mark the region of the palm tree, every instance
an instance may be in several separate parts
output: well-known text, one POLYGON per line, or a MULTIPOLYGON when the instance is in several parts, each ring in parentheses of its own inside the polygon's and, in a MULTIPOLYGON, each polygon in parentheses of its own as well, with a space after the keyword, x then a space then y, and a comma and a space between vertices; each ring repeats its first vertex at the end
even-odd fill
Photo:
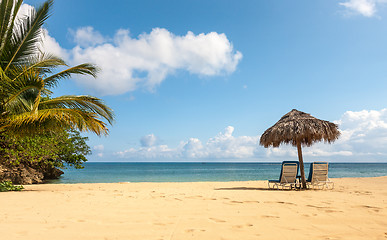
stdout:
POLYGON ((63 60, 53 55, 42 52, 39 46, 43 36, 42 27, 45 21, 49 16, 53 1, 48 0, 36 10, 32 9, 25 17, 16 16, 24 0, 1 0, 0 5, 0 132, 7 132, 21 133, 45 131, 54 131, 58 129, 77 129, 81 131, 91 131, 98 135, 109 133, 105 119, 110 125, 114 118, 112 110, 99 99, 91 96, 79 96, 71 95, 51 98, 52 88, 58 85, 59 81, 70 77, 75 74, 96 76, 97 67, 87 63, 72 67, 67 66, 63 60))

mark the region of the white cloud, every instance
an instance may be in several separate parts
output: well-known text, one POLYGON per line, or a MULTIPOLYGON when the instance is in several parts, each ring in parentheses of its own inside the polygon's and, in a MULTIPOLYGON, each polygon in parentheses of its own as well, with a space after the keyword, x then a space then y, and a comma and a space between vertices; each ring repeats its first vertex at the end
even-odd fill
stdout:
POLYGON ((141 141, 142 147, 137 149, 133 148, 116 153, 119 157, 126 158, 132 158, 136 159, 144 157, 159 158, 170 158, 179 159, 183 158, 188 159, 241 159, 254 157, 258 144, 259 136, 243 136, 237 137, 233 136, 234 127, 228 125, 223 132, 218 133, 215 137, 211 138, 204 144, 198 138, 191 138, 187 141, 182 141, 177 148, 170 148, 166 145, 144 146, 142 137, 141 141))
POLYGON ((101 67, 102 71, 97 80, 86 79, 82 78, 82 84, 97 91, 102 94, 113 95, 135 90, 140 87, 153 91, 169 74, 173 74, 177 70, 185 70, 192 74, 204 76, 211 76, 232 73, 235 69, 242 56, 241 52, 235 52, 231 44, 225 34, 220 34, 213 32, 206 34, 203 33, 196 35, 190 32, 183 36, 177 36, 165 29, 159 28, 155 28, 149 33, 144 33, 136 38, 131 37, 128 30, 120 29, 111 40, 103 37, 89 26, 88 28, 76 31, 76 40, 79 44, 71 50, 71 62, 75 64, 86 62, 91 62, 96 64, 101 67))
POLYGON ((233 73, 242 57, 240 52, 235 50, 225 34, 220 34, 215 32, 195 34, 189 31, 186 35, 178 36, 162 28, 155 28, 149 33, 144 33, 135 38, 130 37, 129 30, 123 29, 118 30, 112 38, 104 36, 91 27, 84 27, 72 32, 76 46, 70 50, 62 49, 56 41, 47 34, 44 43, 46 51, 59 55, 74 65, 87 62, 97 64, 101 69, 97 79, 82 77, 76 79, 78 83, 103 95, 114 95, 121 94, 141 88, 152 91, 166 79, 168 75, 173 74, 179 70, 183 70, 201 76, 213 76, 233 73))
POLYGON ((93 147, 93 149, 96 154, 99 158, 101 158, 105 155, 104 154, 103 152, 105 148, 104 145, 100 144, 101 145, 97 145, 93 147))
POLYGON ((387 1, 385 0, 347 0, 349 1, 338 3, 341 5, 345 7, 349 12, 350 13, 354 13, 362 15, 368 17, 374 17, 377 11, 377 7, 382 4, 387 3, 387 1))
MULTIPOLYGON (((68 50, 63 49, 55 39, 49 35, 49 34, 47 30, 48 29, 42 28, 41 34, 42 42, 37 44, 37 48, 43 50, 48 53, 61 57, 67 60, 69 59, 69 55, 67 51, 68 50)), ((35 8, 33 6, 26 4, 23 3, 20 8, 17 14, 16 22, 22 21, 24 18, 32 12, 35 12, 35 8)), ((17 23, 16 26, 17 28, 17 23)))
POLYGON ((343 115, 341 119, 337 122, 342 130, 342 137, 338 141, 344 150, 353 151, 365 155, 381 153, 385 154, 387 147, 387 109, 383 109, 379 111, 371 110, 365 110, 356 112, 348 111, 343 115))
MULTIPOLYGON (((82 77, 75 79, 78 83, 103 95, 116 95, 142 88, 152 91, 165 80, 167 76, 181 70, 201 76, 211 76, 229 74, 235 71, 238 64, 243 55, 235 49, 224 33, 215 32, 195 34, 189 30, 186 35, 178 36, 163 28, 155 28, 149 33, 140 34, 137 38, 132 38, 128 29, 119 29, 113 37, 104 36, 89 25, 75 30, 70 30, 76 44, 73 49, 64 49, 54 38, 50 36, 47 30, 43 28, 43 42, 41 48, 46 52, 59 56, 73 65, 89 62, 101 67, 101 71, 97 79, 82 77)), ((18 14, 19 20, 35 8, 27 4, 23 4, 18 14)))
POLYGON ((97 145, 93 147, 94 150, 103 151, 104 149, 104 145, 100 144, 101 145, 97 145))
POLYGON ((35 8, 33 6, 23 3, 20 8, 17 14, 17 18, 16 22, 17 21, 27 16, 30 12, 35 10, 35 8))
POLYGON ((250 158, 254 156, 255 149, 258 147, 259 136, 245 136, 235 137, 232 135, 234 131, 234 127, 228 126, 225 130, 214 137, 209 139, 206 144, 206 151, 210 158, 250 158))
POLYGON ((177 155, 176 149, 171 149, 166 145, 156 145, 158 146, 143 147, 137 148, 139 149, 132 148, 122 151, 115 153, 115 155, 122 158, 135 159, 174 159, 178 156, 177 155))
POLYGON ((59 44, 54 38, 50 36, 48 30, 44 29, 43 30, 42 32, 43 34, 42 38, 43 40, 41 44, 41 49, 44 49, 45 52, 52 54, 56 56, 60 57, 65 60, 68 60, 70 57, 69 53, 59 45, 59 44))
MULTIPOLYGON (((298 159, 297 150, 295 147, 288 145, 282 145, 278 148, 264 148, 259 145, 259 135, 253 136, 234 136, 234 127, 228 126, 220 133, 204 142, 196 138, 191 138, 186 141, 182 141, 176 148, 171 148, 166 145, 157 145, 153 139, 157 138, 153 135, 148 135, 141 139, 142 147, 138 148, 134 148, 116 153, 120 158, 135 159, 147 158, 160 159, 169 159, 176 160, 185 159, 198 160, 202 159, 225 160, 230 160, 248 161, 252 160, 261 161, 282 161, 286 159, 298 159), (143 144, 144 139, 148 139, 152 144, 143 144)), ((385 161, 387 158, 387 109, 383 109, 379 111, 371 110, 365 110, 356 112, 350 111, 345 112, 339 120, 335 121, 339 126, 341 132, 341 136, 334 144, 317 143, 310 147, 303 148, 303 152, 304 160, 309 161, 321 160, 338 161, 385 161)))
POLYGON ((140 143, 141 141, 141 146, 144 147, 150 147, 154 145, 155 145, 155 144, 157 140, 156 136, 154 134, 151 134, 147 135, 141 138, 140 143))
POLYGON ((76 30, 75 32, 71 30, 70 32, 73 34, 74 40, 77 45, 83 47, 88 47, 93 46, 104 43, 108 40, 98 32, 93 29, 93 28, 89 26, 87 27, 83 27, 76 30))

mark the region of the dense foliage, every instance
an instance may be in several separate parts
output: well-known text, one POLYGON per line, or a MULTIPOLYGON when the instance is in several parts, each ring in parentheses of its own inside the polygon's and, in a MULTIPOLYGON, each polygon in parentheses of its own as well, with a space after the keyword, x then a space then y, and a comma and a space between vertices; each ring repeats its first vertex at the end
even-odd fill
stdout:
POLYGON ((24 187, 20 185, 13 185, 12 182, 8 181, 3 181, 5 182, 0 182, 0 192, 11 191, 22 191, 20 190, 24 189, 24 187))
POLYGON ((6 164, 16 166, 21 163, 34 166, 47 166, 63 168, 67 165, 77 168, 83 168, 82 164, 87 161, 86 156, 91 152, 89 147, 86 143, 87 137, 82 137, 78 131, 59 131, 54 134, 48 133, 37 134, 29 136, 28 135, 21 137, 3 133, 0 136, 1 141, 0 148, 0 152, 6 164))
POLYGON ((80 136, 78 131, 89 131, 99 135, 108 134, 107 125, 112 123, 114 118, 113 111, 98 98, 85 95, 69 95, 57 97, 53 97, 53 89, 59 85, 60 81, 70 78, 76 75, 87 75, 95 77, 98 69, 95 65, 86 63, 71 67, 58 57, 46 52, 42 44, 44 40, 44 32, 43 25, 50 15, 53 1, 47 0, 38 8, 30 8, 26 14, 19 13, 24 0, 0 0, 0 165, 6 168, 8 176, 21 180, 15 176, 15 170, 23 167, 36 169, 46 177, 52 169, 63 168, 66 164, 78 168, 82 168, 82 163, 86 161, 86 155, 91 152, 85 142, 86 138, 80 136))

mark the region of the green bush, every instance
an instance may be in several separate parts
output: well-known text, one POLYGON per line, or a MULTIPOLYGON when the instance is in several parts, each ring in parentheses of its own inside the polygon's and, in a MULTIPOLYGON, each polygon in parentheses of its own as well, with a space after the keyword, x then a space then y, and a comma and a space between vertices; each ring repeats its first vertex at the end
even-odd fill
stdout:
POLYGON ((20 136, 6 132, 0 133, 0 163, 3 159, 8 165, 18 166, 21 162, 29 166, 42 166, 40 167, 50 166, 58 168, 65 168, 66 166, 72 166, 78 169, 83 168, 83 163, 87 161, 86 156, 91 153, 90 147, 85 142, 89 139, 86 137, 82 137, 78 131, 72 130, 58 130, 54 133, 44 133, 20 136))
POLYGON ((22 191, 20 190, 24 189, 24 187, 20 185, 13 185, 11 181, 5 181, 0 183, 0 192, 13 191, 22 191))

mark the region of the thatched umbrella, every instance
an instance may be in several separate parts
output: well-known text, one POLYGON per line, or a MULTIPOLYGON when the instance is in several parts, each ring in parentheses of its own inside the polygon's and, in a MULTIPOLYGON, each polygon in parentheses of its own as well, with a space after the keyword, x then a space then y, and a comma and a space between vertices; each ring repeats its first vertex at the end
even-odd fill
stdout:
POLYGON ((278 147, 282 143, 291 144, 297 147, 301 173, 302 187, 306 189, 306 184, 302 154, 301 145, 306 146, 310 146, 315 142, 323 141, 330 143, 338 139, 340 133, 337 125, 328 121, 321 120, 314 117, 309 114, 294 109, 283 116, 278 122, 263 133, 260 139, 260 144, 267 148, 268 146, 278 147))

